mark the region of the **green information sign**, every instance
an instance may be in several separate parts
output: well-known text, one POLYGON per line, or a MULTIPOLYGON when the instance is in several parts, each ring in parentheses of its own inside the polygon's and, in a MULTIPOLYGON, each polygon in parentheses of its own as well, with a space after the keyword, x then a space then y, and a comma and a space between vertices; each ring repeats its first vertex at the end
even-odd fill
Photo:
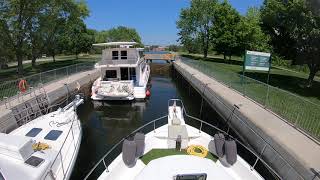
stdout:
POLYGON ((244 70, 256 70, 265 71, 269 71, 270 67, 270 59, 271 55, 270 53, 251 51, 246 51, 245 58, 244 66, 244 70))

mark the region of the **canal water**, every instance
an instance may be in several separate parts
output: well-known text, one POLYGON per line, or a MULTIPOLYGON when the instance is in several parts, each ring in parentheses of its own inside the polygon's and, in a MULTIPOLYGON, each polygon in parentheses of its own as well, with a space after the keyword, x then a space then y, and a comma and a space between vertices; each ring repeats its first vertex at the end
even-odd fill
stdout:
MULTIPOLYGON (((110 149, 123 138, 139 127, 155 119, 167 114, 167 108, 168 100, 172 98, 178 98, 182 99, 188 114, 196 117, 200 117, 201 101, 201 96, 183 80, 181 76, 176 76, 175 72, 169 64, 163 63, 154 63, 151 64, 151 73, 150 80, 151 94, 150 98, 144 101, 124 102, 113 102, 99 103, 91 101, 89 97, 87 97, 84 104, 79 107, 78 114, 81 120, 83 129, 83 135, 79 154, 71 178, 73 180, 83 179, 90 170, 100 159, 110 149)), ((208 104, 204 103, 202 109, 201 118, 213 125, 223 129, 227 128, 223 121, 216 112, 212 110, 208 104)), ((100 166, 100 168, 92 177, 96 178, 104 167, 100 166)), ((118 154, 120 150, 109 158, 110 163, 118 154)), ((188 122, 197 127, 200 125, 195 122, 188 122)), ((249 157, 249 161, 252 159, 249 157)))

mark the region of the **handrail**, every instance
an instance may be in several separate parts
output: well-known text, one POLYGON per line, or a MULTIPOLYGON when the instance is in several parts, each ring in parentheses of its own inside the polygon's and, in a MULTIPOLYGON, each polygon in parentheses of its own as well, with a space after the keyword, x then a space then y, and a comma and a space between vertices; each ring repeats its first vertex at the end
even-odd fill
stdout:
MULTIPOLYGON (((212 125, 211 124, 200 119, 192 116, 186 113, 182 100, 181 102, 182 104, 182 110, 186 117, 191 118, 201 123, 199 130, 201 132, 202 123, 203 123, 216 130, 222 133, 227 135, 230 138, 234 140, 257 158, 254 164, 254 165, 251 166, 251 170, 252 170, 256 167, 255 166, 259 160, 270 170, 272 171, 273 175, 275 175, 277 178, 282 179, 280 175, 270 166, 256 153, 251 149, 235 138, 219 128, 212 125)), ((147 126, 151 125, 149 124, 154 124, 154 131, 153 129, 154 133, 156 129, 155 123, 159 121, 166 117, 168 117, 168 115, 166 115, 159 118, 153 120, 136 129, 136 130, 130 133, 130 134, 123 138, 108 151, 90 170, 85 177, 84 180, 86 180, 90 177, 93 172, 102 161, 103 163, 106 171, 109 172, 108 167, 110 165, 106 165, 105 160, 106 157, 117 147, 127 138, 131 136, 133 134, 141 130, 147 126)))
MULTIPOLYGON (((77 117, 76 112, 74 112, 72 121, 71 122, 70 129, 69 127, 68 132, 65 139, 64 139, 63 143, 54 159, 52 165, 51 163, 50 169, 52 170, 53 167, 56 162, 59 155, 60 155, 61 166, 63 173, 63 179, 67 178, 66 177, 66 175, 70 167, 70 162, 66 170, 64 169, 65 167, 63 166, 62 149, 64 147, 67 140, 70 134, 71 131, 72 133, 72 141, 75 141, 74 137, 73 126, 75 121, 78 121, 76 115, 77 117)), ((70 110, 75 111, 76 109, 75 104, 76 106, 76 102, 75 100, 70 103, 71 104, 73 104, 74 109, 67 109, 70 110)), ((73 145, 76 147, 74 147, 76 151, 76 148, 79 143, 79 139, 80 141, 79 137, 78 140, 76 144, 73 145)), ((81 132, 81 125, 80 127, 78 123, 78 128, 81 132)), ((75 151, 74 153, 73 151, 72 156, 74 156, 75 151)), ((77 100, 79 100, 78 98, 77 100)))

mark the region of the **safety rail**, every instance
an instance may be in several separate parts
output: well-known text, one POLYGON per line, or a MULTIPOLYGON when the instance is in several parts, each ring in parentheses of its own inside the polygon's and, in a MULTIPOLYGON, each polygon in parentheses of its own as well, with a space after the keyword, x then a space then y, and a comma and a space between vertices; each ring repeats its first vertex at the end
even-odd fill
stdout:
MULTIPOLYGON (((44 92, 44 94, 35 95, 34 99, 31 99, 22 103, 23 109, 19 111, 20 116, 16 119, 16 123, 18 127, 22 126, 31 121, 39 117, 47 114, 59 108, 60 107, 67 105, 69 102, 71 97, 75 97, 78 93, 82 98, 83 94, 75 92, 75 93, 71 94, 67 94, 66 98, 62 99, 54 104, 50 105, 48 104, 44 104, 45 102, 44 101, 40 102, 37 101, 36 98, 40 97, 47 98, 47 96, 44 92), (25 106, 25 103, 28 103, 28 107, 25 106), (43 108, 40 107, 42 106, 43 108)), ((2 127, 4 133, 8 133, 12 130, 11 125, 5 125, 6 121, 4 121, 0 123, 0 127, 2 127)), ((7 121, 12 121, 12 118, 15 118, 16 115, 12 112, 11 116, 8 117, 7 121)), ((48 99, 44 100, 48 102, 48 99)))
POLYGON ((128 64, 132 65, 133 64, 137 64, 137 63, 139 59, 137 58, 135 59, 125 59, 109 60, 103 60, 97 63, 99 65, 115 65, 124 64, 128 64))
POLYGON ((200 71, 208 76, 213 78, 219 82, 237 91, 243 95, 243 96, 248 97, 258 104, 265 108, 271 112, 283 118, 284 122, 285 121, 295 128, 320 142, 320 125, 318 118, 320 115, 320 105, 314 102, 300 96, 292 93, 283 89, 278 88, 257 80, 237 73, 225 68, 217 63, 214 64, 214 66, 210 66, 209 62, 199 60, 195 60, 184 57, 179 57, 181 60, 181 62, 187 65, 200 71))
POLYGON ((31 94, 39 87, 39 84, 46 85, 44 84, 50 83, 80 72, 91 70, 94 68, 94 62, 89 62, 85 63, 80 63, 64 67, 51 70, 28 76, 23 77, 15 80, 9 81, 3 82, 5 83, 0 83, 0 104, 7 102, 24 95, 31 94), (29 87, 26 91, 22 93, 19 89, 18 85, 21 80, 26 80, 27 84, 26 86, 29 87))
MULTIPOLYGON (((200 123, 199 131, 201 134, 203 124, 207 125, 217 131, 224 134, 228 137, 236 141, 236 143, 243 147, 246 151, 255 156, 256 159, 252 165, 247 162, 250 166, 251 170, 255 170, 255 168, 259 160, 268 170, 269 170, 274 178, 278 179, 282 179, 280 175, 269 165, 263 160, 263 158, 252 149, 248 147, 227 132, 219 128, 214 126, 209 123, 197 118, 190 115, 186 113, 182 100, 182 111, 185 117, 191 118, 192 119, 200 123)), ((102 163, 104 167, 106 172, 110 172, 108 168, 110 164, 108 166, 106 163, 106 157, 108 157, 111 153, 112 152, 121 145, 123 141, 129 137, 133 136, 136 133, 142 130, 151 125, 153 125, 153 132, 155 133, 157 128, 156 127, 157 122, 158 122, 164 119, 167 120, 166 118, 170 115, 166 115, 159 118, 153 120, 136 129, 128 135, 123 138, 117 143, 99 160, 90 170, 85 177, 84 180, 87 180, 92 174, 98 166, 102 163)))
MULTIPOLYGON (((71 166, 72 162, 71 162, 75 155, 77 147, 79 147, 80 142, 81 138, 82 130, 80 122, 81 121, 77 119, 77 115, 76 112, 74 112, 73 117, 74 118, 71 122, 71 124, 65 139, 64 139, 63 143, 56 156, 50 168, 51 168, 51 173, 56 174, 56 177, 60 170, 62 170, 63 176, 63 180, 68 178, 66 176, 68 171, 71 166), (69 150, 70 143, 66 143, 69 137, 73 139, 71 139, 71 142, 73 142, 74 150, 71 157, 70 162, 69 162, 67 167, 65 167, 64 162, 63 160, 67 156, 71 156, 67 153, 64 155, 65 157, 63 158, 63 154, 62 151, 64 147, 67 147, 67 150, 69 150), (61 166, 58 166, 59 169, 57 169, 56 173, 53 173, 52 171, 57 162, 58 164, 60 161, 61 166), (75 130, 77 130, 79 131, 79 135, 78 139, 75 140, 75 130), (75 120, 77 123, 75 125, 75 120), (57 158, 60 157, 60 159, 57 158), (70 135, 71 132, 71 137, 70 135)), ((72 111, 73 110, 76 110, 77 105, 80 105, 83 101, 84 100, 79 98, 81 97, 78 95, 77 95, 75 100, 70 103, 66 107, 68 106, 72 108, 73 107, 72 111)))
MULTIPOLYGON (((217 97, 218 96, 211 91, 208 87, 208 83, 203 82, 200 84, 203 88, 198 89, 194 86, 193 88, 198 91, 201 96, 202 96, 200 110, 200 116, 202 113, 204 99, 210 104, 216 107, 222 107, 225 111, 229 113, 229 118, 225 121, 228 126, 227 132, 229 132, 231 126, 229 121, 235 118, 238 124, 238 128, 244 128, 247 130, 246 134, 250 134, 252 136, 249 138, 256 138, 258 142, 264 143, 262 149, 260 143, 253 144, 249 144, 256 149, 261 149, 259 153, 261 157, 265 155, 263 154, 267 151, 270 155, 272 153, 278 160, 277 162, 269 161, 268 164, 279 163, 283 164, 283 166, 276 168, 276 166, 271 166, 278 171, 276 172, 281 172, 283 180, 288 178, 286 177, 295 173, 295 177, 299 177, 300 179, 304 179, 300 172, 297 171, 277 150, 273 148, 273 146, 258 133, 244 120, 234 112, 239 109, 238 105, 234 104, 232 108, 227 104, 217 97), (211 95, 209 96, 215 99, 208 99, 203 95, 207 93, 211 95), (281 162, 278 161, 281 160, 281 162)), ((189 75, 191 76, 185 78, 191 81, 195 78, 193 73, 189 75)), ((218 111, 216 111, 221 118, 225 116, 218 111)), ((190 82, 189 90, 193 86, 190 82)))

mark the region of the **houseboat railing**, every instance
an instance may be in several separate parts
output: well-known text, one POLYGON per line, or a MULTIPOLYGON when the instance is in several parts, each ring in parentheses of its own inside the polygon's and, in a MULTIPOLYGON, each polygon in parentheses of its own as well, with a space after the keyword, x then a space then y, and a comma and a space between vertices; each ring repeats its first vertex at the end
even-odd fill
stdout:
POLYGON ((128 64, 133 65, 131 64, 136 64, 138 60, 136 59, 117 59, 115 60, 100 60, 102 61, 98 62, 98 65, 115 65, 124 64, 128 64))

